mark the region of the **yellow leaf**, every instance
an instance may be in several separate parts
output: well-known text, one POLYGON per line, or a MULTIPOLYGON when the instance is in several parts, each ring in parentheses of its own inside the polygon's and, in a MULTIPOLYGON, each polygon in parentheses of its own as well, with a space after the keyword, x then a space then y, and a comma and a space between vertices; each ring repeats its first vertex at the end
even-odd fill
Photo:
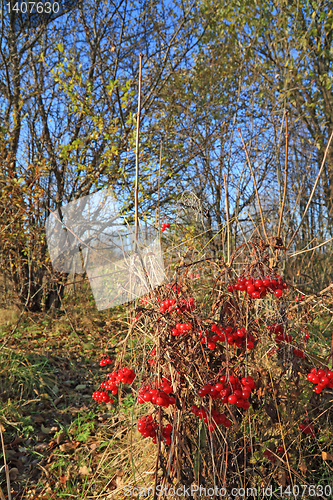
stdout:
POLYGON ((325 452, 322 452, 322 459, 325 461, 329 460, 333 460, 333 455, 329 453, 325 452))

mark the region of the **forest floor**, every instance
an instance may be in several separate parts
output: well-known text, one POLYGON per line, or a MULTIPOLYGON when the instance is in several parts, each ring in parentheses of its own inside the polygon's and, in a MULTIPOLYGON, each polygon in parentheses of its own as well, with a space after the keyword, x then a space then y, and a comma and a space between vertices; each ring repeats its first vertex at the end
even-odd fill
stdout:
MULTIPOLYGON (((127 333, 127 326, 120 318, 126 317, 126 310, 120 307, 108 312, 98 313, 92 301, 83 306, 80 300, 70 299, 61 313, 25 313, 17 325, 18 314, 14 311, 2 314, 0 357, 0 388, 1 396, 0 421, 4 437, 6 457, 8 465, 12 499, 91 498, 109 498, 107 493, 121 487, 124 472, 124 459, 119 456, 115 462, 121 468, 112 467, 113 456, 122 449, 116 445, 120 438, 125 451, 131 434, 131 415, 134 399, 131 392, 123 393, 121 404, 116 415, 110 404, 99 405, 93 401, 91 395, 98 388, 102 378, 102 371, 99 364, 107 343, 117 351, 117 342, 127 333)), ((8 498, 4 467, 2 466, 0 498, 8 498)))

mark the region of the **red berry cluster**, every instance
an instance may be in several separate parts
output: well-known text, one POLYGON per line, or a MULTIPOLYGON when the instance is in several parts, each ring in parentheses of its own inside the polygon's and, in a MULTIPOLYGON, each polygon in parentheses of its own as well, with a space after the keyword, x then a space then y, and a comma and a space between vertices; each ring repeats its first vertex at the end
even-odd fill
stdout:
POLYGON ((155 381, 155 383, 146 385, 146 386, 140 388, 138 392, 138 402, 141 404, 148 402, 155 404, 164 408, 168 408, 169 405, 175 404, 176 400, 174 396, 170 396, 171 391, 172 393, 172 388, 167 378, 163 377, 162 382, 159 387, 158 381, 155 381))
POLYGON ((107 365, 110 365, 111 363, 111 361, 109 357, 108 356, 104 356, 100 362, 100 366, 103 367, 107 365))
POLYGON ((333 389, 333 371, 327 369, 327 370, 320 368, 319 369, 313 368, 307 376, 307 379, 313 383, 314 384, 316 384, 314 391, 318 394, 326 387, 333 389))
POLYGON ((117 371, 111 372, 107 374, 107 380, 101 383, 101 388, 103 391, 95 391, 92 396, 93 399, 99 402, 114 402, 109 397, 104 391, 109 391, 114 395, 116 395, 118 391, 118 387, 121 383, 125 383, 132 384, 132 383, 136 376, 134 371, 126 367, 123 367, 117 371))
POLYGON ((267 325, 267 329, 272 333, 275 335, 275 342, 278 344, 282 342, 286 342, 288 343, 292 342, 293 338, 291 335, 287 335, 282 324, 273 324, 271 325, 267 325))
POLYGON ((170 312, 176 304, 176 311, 177 313, 181 313, 186 311, 190 312, 194 311, 195 307, 195 302, 194 298, 190 297, 188 300, 184 299, 180 299, 179 303, 178 301, 177 303, 175 299, 167 299, 161 302, 160 307, 160 311, 163 315, 166 312, 170 312))
POLYGON ((229 377, 221 376, 216 384, 205 384, 198 392, 198 396, 203 397, 209 394, 214 399, 220 399, 222 403, 227 403, 235 405, 240 408, 247 409, 249 408, 250 404, 248 400, 252 391, 257 386, 251 376, 243 377, 240 381, 236 376, 230 375, 229 377))
POLYGON ((175 328, 172 329, 172 335, 174 336, 183 335, 185 334, 192 329, 192 325, 189 323, 177 323, 175 327, 175 328))
POLYGON ((176 300, 174 299, 167 299, 163 301, 162 300, 160 307, 160 311, 163 315, 166 312, 170 312, 170 311, 176 303, 176 300))
POLYGON ((228 344, 235 345, 240 348, 245 347, 248 349, 253 349, 254 345, 254 341, 255 339, 253 335, 248 333, 244 327, 237 328, 233 328, 227 325, 224 330, 228 344))
POLYGON ((206 345, 209 349, 214 350, 216 346, 216 342, 221 341, 221 342, 225 341, 225 335, 222 331, 216 324, 212 324, 210 330, 211 331, 207 330, 203 334, 200 330, 199 332, 199 336, 201 343, 206 345))
MULTIPOLYGON (((271 325, 267 325, 267 329, 273 334, 275 335, 275 341, 278 345, 279 344, 283 342, 290 343, 294 340, 293 339, 292 335, 286 333, 286 332, 282 324, 273 324, 271 325)), ((295 356, 299 357, 304 359, 306 357, 306 353, 301 349, 296 347, 293 350, 295 356)), ((269 356, 272 355, 272 351, 269 355, 269 356)), ((306 341, 306 336, 305 339, 306 341)))
POLYGON ((303 359, 307 358, 306 357, 306 353, 303 350, 298 348, 294 348, 293 351, 295 356, 299 357, 303 359))
POLYGON ((273 277, 267 276, 263 278, 259 278, 255 279, 251 278, 239 277, 237 282, 228 286, 228 291, 233 292, 234 290, 241 291, 246 291, 251 298, 257 299, 265 297, 268 291, 273 294, 277 297, 281 297, 283 294, 283 290, 288 288, 287 284, 283 280, 278 274, 273 277))
POLYGON ((199 338, 201 339, 201 343, 205 344, 209 349, 214 350, 216 346, 216 342, 220 341, 222 342, 227 340, 228 344, 233 345, 233 344, 241 348, 245 347, 249 349, 253 349, 255 339, 253 335, 247 333, 246 329, 242 327, 240 328, 228 326, 223 326, 221 330, 217 325, 213 324, 211 327, 212 335, 209 331, 205 331, 205 335, 203 337, 202 332, 199 332, 199 338))
POLYGON ((100 403, 102 402, 105 403, 113 403, 114 400, 110 398, 110 397, 106 392, 97 390, 92 394, 92 398, 96 401, 100 403))
MULTIPOLYGON (((154 420, 152 415, 147 415, 142 418, 138 420, 138 429, 141 434, 145 437, 152 437, 153 443, 157 444, 157 433, 159 426, 155 419, 154 420)), ((172 428, 173 428, 171 424, 167 424, 166 426, 162 426, 162 439, 166 445, 171 444, 171 438, 172 428)))
POLYGON ((123 383, 133 384, 132 383, 136 376, 134 371, 133 370, 126 367, 123 367, 117 371, 113 372, 107 374, 109 380, 109 384, 115 383, 113 384, 117 386, 122 382, 123 383))
POLYGON ((193 413, 207 424, 208 424, 208 429, 211 430, 215 429, 216 425, 223 425, 227 428, 231 426, 231 422, 225 415, 220 413, 217 409, 213 409, 208 413, 203 406, 199 406, 193 405, 191 408, 192 413, 193 413))
POLYGON ((170 223, 165 223, 161 225, 161 231, 163 232, 168 228, 170 228, 170 223))
POLYGON ((177 305, 177 311, 178 313, 185 312, 192 312, 195 310, 196 306, 195 301, 193 297, 191 297, 187 300, 185 299, 181 299, 179 303, 177 305))
POLYGON ((312 424, 309 424, 304 422, 300 424, 300 428, 305 434, 310 435, 314 438, 316 437, 314 429, 312 424))

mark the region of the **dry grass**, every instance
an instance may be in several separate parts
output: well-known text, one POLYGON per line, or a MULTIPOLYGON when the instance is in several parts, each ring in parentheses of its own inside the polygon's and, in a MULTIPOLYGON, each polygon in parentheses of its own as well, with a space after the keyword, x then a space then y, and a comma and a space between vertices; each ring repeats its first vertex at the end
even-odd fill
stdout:
POLYGON ((18 308, 14 308, 8 309, 1 308, 0 311, 0 326, 9 326, 13 325, 18 321, 20 313, 18 308))

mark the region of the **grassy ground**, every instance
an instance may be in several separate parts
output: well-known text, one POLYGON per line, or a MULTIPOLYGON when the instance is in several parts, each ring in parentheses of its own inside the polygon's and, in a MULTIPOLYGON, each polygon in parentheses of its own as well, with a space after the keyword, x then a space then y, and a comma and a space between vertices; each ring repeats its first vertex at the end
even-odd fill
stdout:
MULTIPOLYGON (((108 341, 110 348, 117 352, 117 343, 127 333, 126 312, 122 307, 112 309, 112 315, 108 312, 98 314, 92 302, 72 298, 65 300, 62 314, 24 314, 14 334, 12 334, 18 317, 17 312, 8 310, 1 315, 0 386, 1 399, 0 420, 3 430, 13 498, 42 499, 65 498, 106 498, 105 492, 114 490, 122 484, 126 468, 130 467, 129 442, 132 418, 133 394, 124 393, 116 415, 111 405, 99 405, 92 400, 91 393, 98 388, 101 378, 99 363, 108 341)), ((1 486, 4 496, 7 492, 3 468, 1 486)), ((139 438, 135 433, 131 439, 139 438)))

